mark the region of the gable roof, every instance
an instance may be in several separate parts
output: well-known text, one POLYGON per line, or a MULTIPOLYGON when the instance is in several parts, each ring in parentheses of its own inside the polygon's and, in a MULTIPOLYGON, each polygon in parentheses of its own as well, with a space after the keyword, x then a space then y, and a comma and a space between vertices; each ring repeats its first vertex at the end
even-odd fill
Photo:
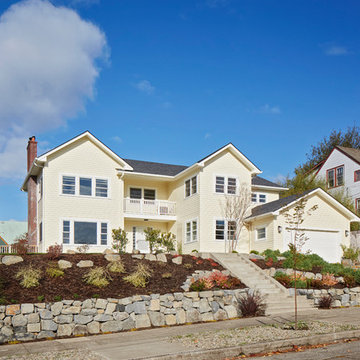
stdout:
POLYGON ((204 163, 210 160, 222 152, 228 150, 232 151, 235 156, 246 165, 250 169, 252 174, 260 174, 262 171, 243 154, 240 151, 237 147, 236 147, 230 142, 212 153, 201 159, 195 163, 204 166, 204 163))
POLYGON ((85 131, 77 136, 44 153, 35 159, 41 162, 42 161, 46 161, 47 157, 57 152, 67 146, 71 144, 84 138, 87 138, 96 145, 117 162, 122 165, 125 170, 132 170, 132 167, 128 164, 119 156, 108 147, 91 133, 89 131, 85 131))
POLYGON ((356 162, 360 164, 360 149, 353 148, 340 146, 336 146, 337 149, 341 152, 346 155, 350 158, 356 162))
POLYGON ((285 188, 284 187, 280 185, 265 179, 257 175, 253 177, 251 182, 253 186, 258 186, 275 187, 281 189, 285 188))
POLYGON ((252 209, 250 218, 251 217, 253 217, 258 216, 277 211, 286 206, 299 199, 304 196, 313 191, 313 188, 312 190, 308 190, 300 194, 295 195, 291 195, 287 197, 281 198, 280 199, 257 206, 252 209))
POLYGON ((247 219, 248 221, 252 218, 268 215, 278 215, 279 211, 293 204, 298 200, 309 195, 314 194, 320 194, 326 198, 327 200, 344 213, 345 213, 352 219, 349 221, 360 221, 360 219, 358 216, 348 209, 327 192, 320 188, 308 190, 300 194, 295 195, 291 195, 262 205, 257 206, 252 209, 251 214, 247 219))
POLYGON ((133 169, 134 172, 141 173, 161 175, 170 176, 174 176, 188 168, 187 166, 169 164, 154 162, 136 160, 128 159, 124 159, 133 169))

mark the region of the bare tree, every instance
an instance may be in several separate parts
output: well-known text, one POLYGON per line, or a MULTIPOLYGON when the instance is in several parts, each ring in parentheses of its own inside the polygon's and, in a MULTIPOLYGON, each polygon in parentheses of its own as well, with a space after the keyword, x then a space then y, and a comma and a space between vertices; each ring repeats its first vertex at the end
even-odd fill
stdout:
POLYGON ((229 194, 225 195, 225 199, 222 203, 222 210, 223 216, 227 223, 227 236, 225 236, 225 252, 231 252, 235 250, 238 244, 241 232, 245 222, 245 218, 249 215, 248 211, 249 211, 251 204, 251 192, 250 187, 247 183, 242 183, 238 188, 236 194, 229 194))
POLYGON ((300 253, 308 238, 303 230, 301 225, 302 225, 304 221, 306 216, 310 216, 319 206, 315 205, 306 211, 305 209, 307 202, 306 198, 302 198, 298 200, 293 210, 288 210, 284 213, 285 221, 287 225, 287 230, 290 231, 290 242, 288 245, 293 257, 293 264, 294 290, 295 291, 294 296, 295 323, 295 330, 297 330, 298 319, 297 312, 297 264, 300 253))

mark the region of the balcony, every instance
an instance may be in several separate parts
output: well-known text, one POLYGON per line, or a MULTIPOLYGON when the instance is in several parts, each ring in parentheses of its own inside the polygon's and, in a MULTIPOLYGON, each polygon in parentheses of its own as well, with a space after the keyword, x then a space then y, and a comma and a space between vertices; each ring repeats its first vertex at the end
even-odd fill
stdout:
POLYGON ((129 218, 163 220, 167 221, 172 220, 176 220, 176 204, 177 203, 163 200, 152 200, 138 199, 124 198, 124 217, 129 218))

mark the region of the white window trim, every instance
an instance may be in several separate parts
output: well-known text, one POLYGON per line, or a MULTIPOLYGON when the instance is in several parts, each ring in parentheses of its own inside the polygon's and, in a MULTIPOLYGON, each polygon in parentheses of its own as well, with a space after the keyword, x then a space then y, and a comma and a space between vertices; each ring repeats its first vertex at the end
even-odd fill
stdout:
POLYGON ((267 239, 267 227, 266 225, 264 226, 259 226, 255 228, 255 241, 257 242, 266 241, 267 239), (260 239, 258 239, 258 230, 260 230, 261 229, 265 229, 265 237, 260 239))
POLYGON ((60 173, 59 184, 59 195, 62 196, 74 198, 74 197, 78 198, 103 199, 101 200, 111 199, 111 193, 110 178, 106 177, 99 176, 83 175, 67 173, 62 173, 61 175, 60 173), (62 191, 63 180, 63 176, 75 177, 75 193, 74 195, 70 194, 63 194, 62 191), (92 195, 80 195, 80 178, 91 178, 92 184, 92 195), (103 180, 107 180, 108 187, 107 192, 107 197, 95 196, 96 190, 96 179, 103 180))
POLYGON ((196 174, 192 176, 185 179, 184 182, 184 199, 186 199, 191 198, 191 197, 196 195, 199 194, 199 179, 198 174, 196 174), (193 193, 192 190, 192 181, 191 181, 195 176, 196 178, 196 185, 197 183, 196 191, 197 189, 196 193, 193 193), (190 181, 190 194, 188 197, 186 194, 186 183, 189 179, 190 181))
POLYGON ((213 179, 213 193, 217 195, 225 195, 234 196, 239 195, 239 186, 240 188, 239 178, 237 175, 225 174, 227 175, 221 174, 214 174, 213 179), (218 177, 223 177, 224 179, 224 193, 216 192, 216 178, 218 177), (233 178, 236 179, 236 190, 235 194, 229 194, 228 191, 228 180, 229 178, 233 178))
POLYGON ((130 188, 142 189, 141 190, 141 199, 132 199, 135 200, 142 200, 153 201, 160 200, 157 197, 157 192, 158 194, 157 188, 153 188, 144 186, 128 185, 127 188, 127 198, 130 199, 130 188), (153 200, 144 199, 144 192, 145 188, 147 190, 154 190, 155 192, 155 199, 153 200))
POLYGON ((199 240, 199 221, 197 216, 196 218, 188 219, 188 220, 184 222, 184 245, 185 245, 198 242, 199 240), (193 238, 192 223, 195 221, 197 224, 197 239, 195 240, 193 240, 193 238), (186 226, 190 221, 190 231, 191 239, 188 243, 186 240, 187 235, 186 230, 186 226))
POLYGON ((264 204, 268 202, 268 197, 267 199, 268 194, 266 193, 254 192, 250 193, 253 195, 254 193, 256 196, 256 201, 253 201, 251 200, 252 205, 253 204, 264 204), (265 202, 260 202, 260 195, 264 195, 265 197, 265 202))
POLYGON ((109 234, 110 233, 109 220, 104 220, 84 218, 69 218, 65 217, 60 219, 59 228, 59 241, 58 243, 65 247, 68 246, 75 247, 73 246, 79 247, 85 244, 74 244, 74 222, 82 222, 97 223, 97 244, 88 244, 89 248, 97 246, 105 248, 111 246, 109 234), (70 221, 70 239, 68 244, 63 244, 63 221, 70 221), (107 245, 101 245, 101 223, 107 223, 107 245))
MULTIPOLYGON (((215 217, 213 221, 213 240, 218 243, 223 243, 229 241, 228 236, 228 222, 231 221, 237 221, 235 220, 230 220, 232 219, 226 220, 225 218, 215 217), (223 221, 225 222, 224 233, 224 240, 222 240, 216 239, 216 221, 223 221)), ((238 226, 238 224, 235 225, 238 226)))

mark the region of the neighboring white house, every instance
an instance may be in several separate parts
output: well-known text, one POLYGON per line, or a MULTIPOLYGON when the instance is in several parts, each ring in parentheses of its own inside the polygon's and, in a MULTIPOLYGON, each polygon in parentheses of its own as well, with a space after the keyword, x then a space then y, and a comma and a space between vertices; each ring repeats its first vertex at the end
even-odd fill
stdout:
POLYGON ((353 199, 355 208, 359 213, 360 209, 360 150, 341 146, 336 146, 332 151, 325 161, 324 161, 316 167, 315 172, 317 178, 325 179, 328 187, 332 191, 336 191, 340 189, 344 189, 345 193, 353 199))
POLYGON ((5 243, 0 242, 0 245, 10 245, 14 243, 16 239, 28 232, 27 231, 27 229, 28 223, 25 221, 21 221, 10 220, 6 221, 0 221, 0 238, 2 238, 5 243))
MULTIPOLYGON (((184 252, 189 254, 193 249, 203 252, 225 252, 225 242, 234 235, 234 223, 224 219, 223 206, 225 195, 233 196, 239 193, 241 186, 252 190, 252 211, 277 202, 283 188, 258 176, 262 172, 232 144, 228 144, 190 166, 173 165, 121 158, 88 131, 37 157, 36 137, 30 138, 28 145, 28 172, 22 187, 28 194, 28 222, 30 242, 44 251, 55 243, 62 244, 65 251, 76 248, 83 244, 88 244, 93 252, 102 251, 112 245, 111 229, 120 227, 125 229, 130 240, 126 251, 134 250, 149 251, 145 240, 144 229, 150 227, 174 233, 184 252)), ((342 206, 331 198, 315 192, 311 198, 322 202, 321 215, 312 218, 318 222, 311 225, 310 230, 324 230, 337 233, 336 240, 333 236, 327 249, 338 247, 340 243, 348 244, 349 221, 360 221, 353 213, 344 211, 342 206)), ((237 250, 248 253, 251 249, 284 248, 275 238, 278 215, 271 214, 251 215, 249 222, 242 230, 237 250)))

